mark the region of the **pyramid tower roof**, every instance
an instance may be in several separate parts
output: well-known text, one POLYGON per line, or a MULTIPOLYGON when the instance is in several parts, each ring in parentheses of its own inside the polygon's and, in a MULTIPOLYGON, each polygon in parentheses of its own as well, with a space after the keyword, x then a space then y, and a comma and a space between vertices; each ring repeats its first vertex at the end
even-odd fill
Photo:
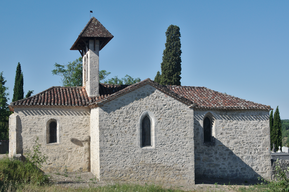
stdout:
POLYGON ((94 17, 92 17, 84 28, 79 35, 77 39, 72 46, 70 50, 85 50, 86 44, 86 42, 90 39, 96 39, 100 41, 100 51, 114 36, 94 17))

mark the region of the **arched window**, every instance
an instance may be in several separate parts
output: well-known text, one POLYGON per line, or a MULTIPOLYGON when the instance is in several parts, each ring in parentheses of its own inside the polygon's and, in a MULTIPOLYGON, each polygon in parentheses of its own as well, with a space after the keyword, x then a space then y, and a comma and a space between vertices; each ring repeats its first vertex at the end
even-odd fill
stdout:
POLYGON ((204 134, 204 141, 205 143, 213 141, 212 140, 212 123, 210 119, 208 118, 210 117, 205 117, 203 124, 204 134))
POLYGON ((49 122, 48 131, 47 130, 48 138, 48 143, 56 143, 57 141, 57 122, 55 120, 51 120, 53 121, 49 122))
POLYGON ((150 118, 146 115, 142 120, 142 130, 141 128, 142 132, 141 134, 142 140, 142 147, 149 146, 151 146, 151 123, 150 118))

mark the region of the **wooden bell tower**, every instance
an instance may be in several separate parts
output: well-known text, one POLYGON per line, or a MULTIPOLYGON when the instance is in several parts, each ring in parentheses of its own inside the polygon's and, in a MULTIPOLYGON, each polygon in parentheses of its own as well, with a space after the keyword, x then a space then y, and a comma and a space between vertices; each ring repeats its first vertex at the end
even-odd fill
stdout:
POLYGON ((83 68, 83 85, 86 89, 88 96, 91 97, 99 96, 99 52, 114 36, 94 17, 92 17, 80 34, 77 39, 72 46, 70 50, 78 50, 82 56, 83 68))

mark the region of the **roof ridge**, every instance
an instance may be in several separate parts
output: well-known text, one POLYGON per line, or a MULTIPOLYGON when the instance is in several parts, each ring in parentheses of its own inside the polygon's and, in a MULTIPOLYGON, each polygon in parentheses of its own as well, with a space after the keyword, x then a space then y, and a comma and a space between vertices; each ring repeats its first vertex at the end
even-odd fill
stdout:
MULTIPOLYGON (((194 86, 180 85, 166 85, 164 86, 171 87, 184 87, 197 88, 205 88, 207 87, 201 86, 194 86)), ((155 81, 155 83, 156 83, 156 82, 155 81)))
POLYGON ((108 96, 103 99, 99 99, 89 105, 94 105, 98 103, 100 104, 101 103, 110 101, 120 96, 124 95, 141 87, 147 84, 149 84, 157 89, 174 98, 188 105, 194 104, 193 103, 193 102, 182 96, 172 91, 164 85, 161 85, 155 82, 149 78, 148 78, 144 80, 128 86, 108 96))

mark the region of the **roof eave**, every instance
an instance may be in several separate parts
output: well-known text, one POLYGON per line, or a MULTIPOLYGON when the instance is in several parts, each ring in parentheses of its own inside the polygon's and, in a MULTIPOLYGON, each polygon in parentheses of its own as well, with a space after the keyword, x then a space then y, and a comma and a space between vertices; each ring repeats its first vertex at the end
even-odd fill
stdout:
MULTIPOLYGON (((102 50, 102 47, 103 49, 106 45, 114 36, 110 37, 91 37, 92 40, 93 39, 100 40, 100 49, 98 50, 102 50)), ((77 45, 81 43, 81 41, 80 43, 81 39, 89 39, 90 37, 80 37, 80 35, 70 49, 71 50, 81 50, 85 48, 81 47, 83 48, 78 48, 78 46, 77 45)))

